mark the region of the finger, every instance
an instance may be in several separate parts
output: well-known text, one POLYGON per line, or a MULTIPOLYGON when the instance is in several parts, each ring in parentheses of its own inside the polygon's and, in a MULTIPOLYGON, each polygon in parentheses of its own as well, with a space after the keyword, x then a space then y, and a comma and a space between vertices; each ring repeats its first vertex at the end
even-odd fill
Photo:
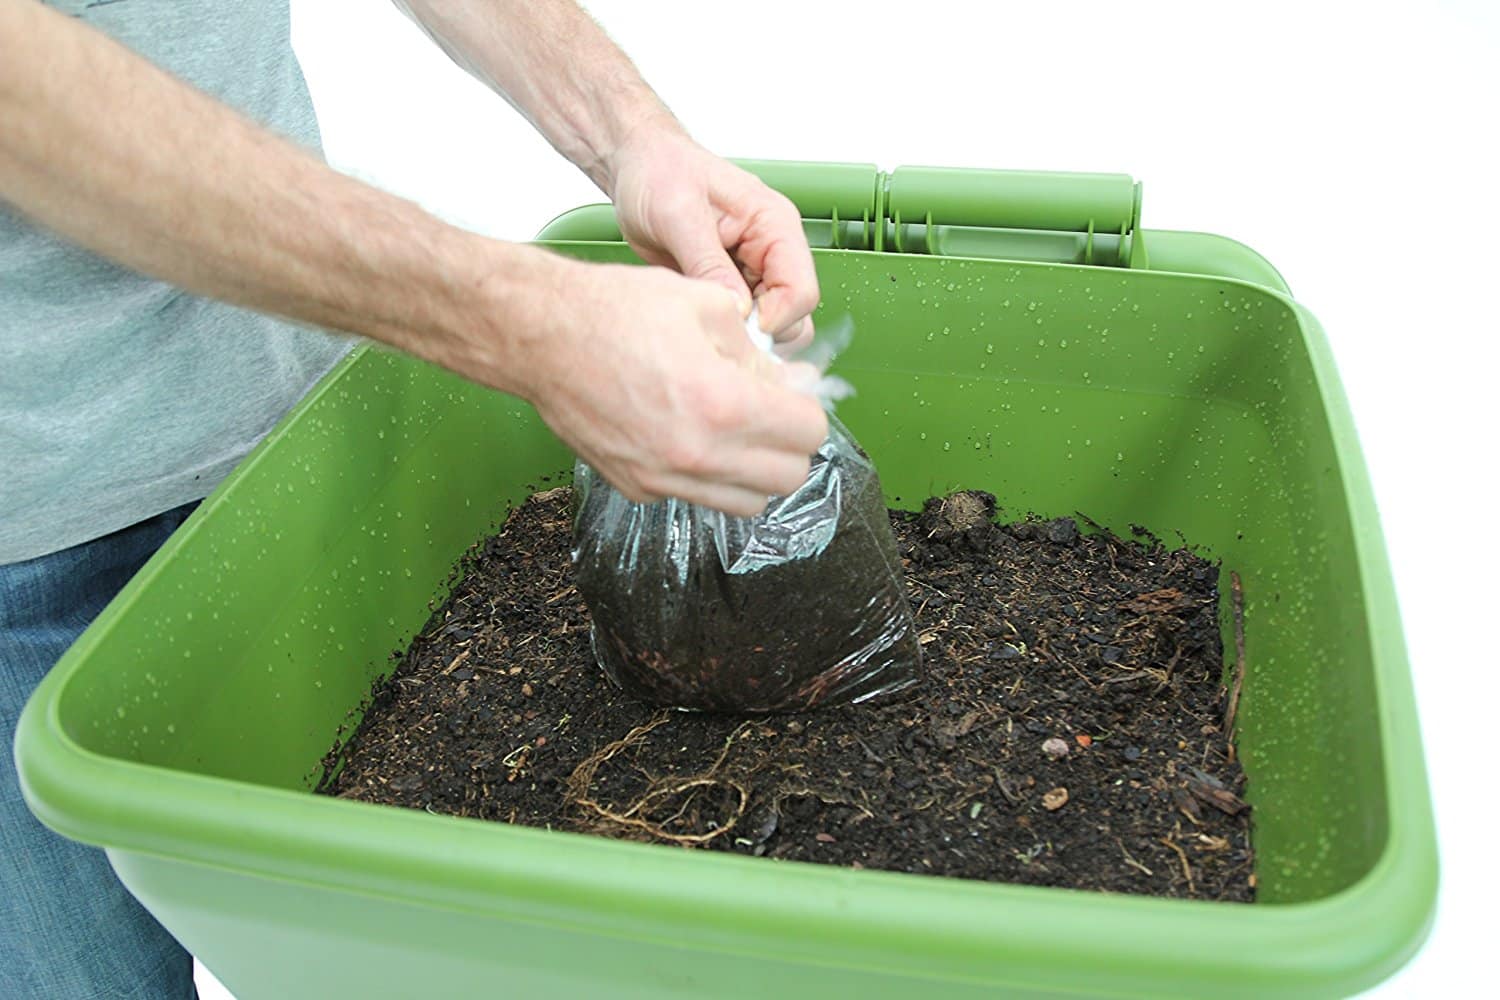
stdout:
POLYGON ((760 274, 756 298, 763 329, 780 339, 811 313, 819 301, 820 292, 810 250, 796 215, 786 223, 778 223, 780 229, 771 240, 757 269, 760 274))
POLYGON ((806 481, 810 467, 810 455, 757 447, 721 449, 722 458, 702 479, 736 487, 758 494, 784 496, 794 492, 806 481))
POLYGON ((701 287, 711 291, 716 301, 710 301, 706 307, 704 323, 717 354, 745 372, 761 377, 771 377, 770 367, 777 365, 776 360, 760 348, 747 334, 743 315, 738 310, 738 303, 720 286, 705 286, 701 287))
POLYGON ((753 396, 749 410, 751 418, 745 427, 743 439, 748 445, 810 456, 821 447, 828 434, 827 416, 822 407, 807 391, 799 391, 791 386, 801 384, 810 387, 816 380, 816 370, 805 364, 777 365, 773 378, 757 379, 752 389, 753 396))
POLYGON ((778 338, 775 348, 777 355, 784 358, 790 358, 811 344, 814 337, 814 327, 811 317, 807 316, 792 326, 782 338, 778 338))
POLYGON ((750 490, 736 485, 666 473, 653 479, 652 487, 654 492, 711 508, 737 517, 751 517, 763 512, 768 504, 770 492, 750 490))
POLYGON ((740 316, 747 315, 752 301, 750 290, 738 268, 720 240, 716 224, 706 210, 686 217, 665 234, 662 242, 684 276, 712 282, 727 289, 735 295, 740 316))
POLYGON ((797 285, 780 284, 768 276, 759 287, 756 301, 762 321, 762 328, 779 341, 788 335, 804 319, 808 317, 818 303, 820 294, 814 277, 809 284, 797 285))

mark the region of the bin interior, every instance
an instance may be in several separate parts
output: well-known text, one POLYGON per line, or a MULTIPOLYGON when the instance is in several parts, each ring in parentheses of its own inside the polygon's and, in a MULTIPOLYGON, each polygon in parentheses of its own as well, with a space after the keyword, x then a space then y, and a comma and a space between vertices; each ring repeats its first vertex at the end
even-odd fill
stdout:
MULTIPOLYGON (((825 322, 851 316, 855 337, 836 367, 858 390, 838 411, 878 464, 891 503, 904 508, 961 486, 995 492, 1006 516, 1083 514, 1125 536, 1137 524, 1171 542, 1185 539, 1243 576, 1248 666, 1240 715, 1262 902, 1274 904, 1319 899, 1356 882, 1380 859, 1387 835, 1386 776, 1377 719, 1377 656, 1403 656, 1397 622, 1369 620, 1365 609, 1372 551, 1383 573, 1378 537, 1355 532, 1347 475, 1354 444, 1314 320, 1291 300, 1245 282, 1195 275, 832 250, 817 252, 825 322)), ((74 665, 57 700, 57 725, 94 755, 307 793, 337 732, 346 735, 371 687, 442 599, 458 556, 529 493, 566 479, 572 458, 529 407, 407 358, 371 349, 357 354, 323 384, 197 515, 69 656, 74 665)), ((595 259, 634 260, 622 246, 559 244, 558 249, 595 259)), ((1231 622, 1226 572, 1221 609, 1227 639, 1231 622)))

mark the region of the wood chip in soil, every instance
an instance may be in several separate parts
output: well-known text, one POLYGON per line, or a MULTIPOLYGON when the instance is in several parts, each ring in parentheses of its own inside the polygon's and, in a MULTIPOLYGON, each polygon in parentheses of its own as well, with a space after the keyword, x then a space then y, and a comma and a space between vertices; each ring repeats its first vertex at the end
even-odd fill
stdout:
POLYGON ((570 577, 570 492, 563 487, 533 496, 463 559, 461 580, 374 695, 354 736, 325 759, 325 794, 454 815, 779 859, 1017 883, 1235 902, 1254 899, 1245 774, 1227 751, 1217 567, 1185 549, 1170 550, 1149 535, 1127 541, 1102 532, 1082 535, 1072 519, 994 524, 992 497, 970 491, 928 501, 921 512, 890 512, 925 657, 925 680, 889 701, 751 718, 654 710, 613 688, 592 659, 588 614, 570 577))

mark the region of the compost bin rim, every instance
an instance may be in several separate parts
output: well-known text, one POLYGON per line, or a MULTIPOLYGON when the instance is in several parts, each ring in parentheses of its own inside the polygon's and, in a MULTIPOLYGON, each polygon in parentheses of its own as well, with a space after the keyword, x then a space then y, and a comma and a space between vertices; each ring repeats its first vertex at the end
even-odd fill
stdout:
MULTIPOLYGON (((1227 283, 1235 287, 1267 293, 1289 305, 1300 305, 1277 270, 1266 258, 1244 243, 1233 238, 1196 230, 1144 230, 1148 233, 1161 233, 1206 238, 1231 245, 1253 256, 1254 261, 1268 269, 1280 282, 1280 287, 1243 277, 1218 273, 1150 268, 1109 267, 1093 264, 1059 261, 1048 261, 949 254, 893 253, 888 251, 856 248, 811 247, 813 259, 824 256, 851 256, 899 262, 922 261, 939 261, 1002 267, 1015 267, 1090 272, 1104 279, 1120 278, 1126 281, 1166 279, 1172 280, 1191 279, 1227 283)), ((545 250, 564 252, 571 249, 620 248, 634 254, 628 243, 620 240, 536 239, 529 244, 545 250)), ((651 266, 637 257, 640 266, 651 266)))

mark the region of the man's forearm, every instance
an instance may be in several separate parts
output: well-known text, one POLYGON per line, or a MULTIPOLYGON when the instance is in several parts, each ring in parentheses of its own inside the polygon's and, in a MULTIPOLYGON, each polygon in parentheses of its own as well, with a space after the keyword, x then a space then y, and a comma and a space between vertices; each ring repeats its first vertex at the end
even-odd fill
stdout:
POLYGON ((493 353, 503 338, 470 336, 477 315, 524 326, 553 283, 561 262, 537 250, 486 240, 441 223, 414 205, 354 181, 150 64, 93 30, 30 0, 0 0, 0 197, 42 225, 121 263, 192 291, 298 320, 380 339, 449 367, 470 368, 471 353, 493 353))
POLYGON ((637 127, 678 127, 675 120, 626 57, 587 13, 571 0, 395 0, 459 65, 504 96, 561 152, 609 194, 613 194, 613 155, 637 127))

